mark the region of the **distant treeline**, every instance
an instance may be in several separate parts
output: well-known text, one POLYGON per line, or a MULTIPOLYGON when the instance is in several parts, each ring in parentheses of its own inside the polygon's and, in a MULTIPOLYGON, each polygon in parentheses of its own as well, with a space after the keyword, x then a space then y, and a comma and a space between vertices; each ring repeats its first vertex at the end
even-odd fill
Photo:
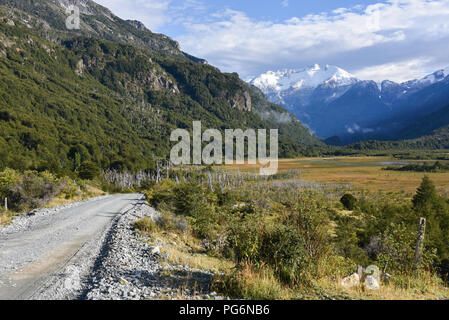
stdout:
POLYGON ((449 163, 442 163, 438 161, 433 164, 427 163, 408 164, 400 167, 394 166, 384 168, 384 170, 401 171, 427 172, 444 172, 449 171, 449 163))

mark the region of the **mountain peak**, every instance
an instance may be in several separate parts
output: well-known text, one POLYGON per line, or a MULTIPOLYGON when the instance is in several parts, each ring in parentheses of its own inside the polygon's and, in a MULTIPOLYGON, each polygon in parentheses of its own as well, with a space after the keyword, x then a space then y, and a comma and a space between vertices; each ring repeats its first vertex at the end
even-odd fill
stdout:
POLYGON ((336 66, 315 64, 306 68, 300 69, 286 69, 278 71, 269 71, 251 80, 250 83, 254 85, 266 93, 271 92, 279 92, 288 90, 313 89, 321 85, 330 85, 335 87, 349 85, 359 81, 352 74, 336 66))
POLYGON ((437 82, 444 80, 445 78, 449 76, 449 67, 446 67, 448 68, 438 70, 433 73, 426 76, 418 80, 418 83, 424 85, 430 85, 437 82))
POLYGON ((144 31, 148 31, 148 30, 145 25, 141 22, 137 20, 127 20, 127 22, 128 22, 138 29, 139 30, 144 31))

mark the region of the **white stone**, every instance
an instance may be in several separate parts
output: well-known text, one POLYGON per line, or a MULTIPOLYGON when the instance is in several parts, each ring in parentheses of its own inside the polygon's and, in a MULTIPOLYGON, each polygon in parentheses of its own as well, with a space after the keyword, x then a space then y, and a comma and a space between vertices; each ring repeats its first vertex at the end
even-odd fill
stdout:
POLYGON ((160 250, 159 246, 154 246, 156 247, 150 247, 150 250, 151 254, 156 255, 161 253, 160 250))

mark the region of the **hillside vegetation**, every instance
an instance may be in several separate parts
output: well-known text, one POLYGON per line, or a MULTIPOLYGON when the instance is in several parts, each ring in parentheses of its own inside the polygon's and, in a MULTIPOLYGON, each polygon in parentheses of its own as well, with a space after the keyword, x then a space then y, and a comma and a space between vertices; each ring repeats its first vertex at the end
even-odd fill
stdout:
POLYGON ((448 276, 449 248, 448 244, 449 200, 445 197, 438 195, 431 180, 426 177, 411 201, 400 193, 392 194, 357 192, 350 194, 342 188, 323 185, 319 187, 305 184, 295 172, 283 173, 266 180, 253 175, 234 172, 204 170, 193 172, 172 171, 170 179, 163 180, 146 191, 147 201, 162 212, 162 217, 154 223, 147 220, 139 221, 135 227, 152 238, 163 237, 177 240, 180 252, 170 246, 167 252, 179 261, 186 261, 200 268, 208 268, 221 271, 223 275, 215 279, 214 288, 221 293, 235 298, 260 299, 438 299, 448 297, 443 285, 448 276), (348 288, 341 285, 341 279, 356 272, 359 266, 365 267, 376 265, 383 274, 379 290, 369 290, 363 282, 348 288), (420 217, 428 219, 422 261, 418 266, 415 261, 415 251, 420 217), (192 254, 182 254, 182 249, 186 244, 195 248, 192 254), (341 202, 332 201, 341 197, 341 202))
MULTIPOLYGON (((50 41, 41 37, 26 25, 19 12, 0 7, 0 93, 0 168, 48 170, 60 174, 67 174, 77 171, 83 162, 92 161, 100 168, 136 171, 154 167, 155 159, 165 159, 169 154, 170 147, 169 136, 174 128, 191 128, 193 120, 201 120, 205 128, 216 128, 222 130, 228 128, 280 128, 280 152, 282 156, 294 156, 308 152, 305 146, 322 145, 320 141, 308 133, 301 123, 283 109, 267 102, 234 74, 224 74, 212 66, 194 62, 181 55, 164 53, 159 50, 147 50, 121 43, 64 34, 64 40, 50 41), (288 121, 278 121, 275 115, 287 115, 288 121)), ((48 29, 57 34, 58 29, 48 29)))

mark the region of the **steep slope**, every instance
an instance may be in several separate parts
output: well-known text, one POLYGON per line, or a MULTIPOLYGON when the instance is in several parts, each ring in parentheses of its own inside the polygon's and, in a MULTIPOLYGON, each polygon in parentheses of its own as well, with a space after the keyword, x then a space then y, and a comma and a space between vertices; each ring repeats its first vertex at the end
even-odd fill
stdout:
POLYGON ((257 98, 254 89, 239 79, 236 74, 224 74, 211 66, 194 62, 178 54, 162 54, 156 50, 141 49, 130 45, 81 36, 71 37, 62 37, 60 41, 45 40, 22 20, 25 13, 0 6, 0 132, 0 167, 29 168, 59 172, 76 170, 83 161, 93 161, 103 168, 129 169, 134 170, 151 167, 156 159, 167 158, 170 148, 169 133, 175 128, 191 128, 193 120, 202 120, 204 127, 223 129, 228 128, 281 128, 280 151, 283 156, 297 155, 306 152, 302 143, 319 145, 320 141, 310 135, 300 122, 292 118, 287 121, 274 119, 270 114, 289 115, 283 108, 269 104, 264 98, 257 98), (260 116, 260 110, 268 111, 268 118, 264 119, 260 116), (287 134, 282 129, 284 125, 290 126, 287 134))
POLYGON ((423 88, 421 82, 413 82, 422 89, 413 89, 404 94, 400 99, 396 100, 396 104, 391 106, 392 110, 389 116, 369 124, 370 127, 378 129, 368 133, 359 133, 351 135, 341 135, 346 142, 372 139, 393 140, 400 140, 404 139, 417 138, 421 136, 431 134, 432 131, 449 124, 449 119, 447 116, 447 105, 449 102, 449 77, 437 79, 437 81, 427 82, 423 88))
POLYGON ((336 133, 344 134, 369 133, 375 131, 370 125, 375 120, 385 116, 391 110, 380 100, 380 92, 377 84, 373 81, 359 81, 348 89, 342 96, 337 99, 330 102, 326 105, 318 105, 314 106, 314 110, 310 112, 311 120, 310 124, 312 128, 316 127, 320 127, 320 134, 328 138, 336 133))
MULTIPOLYGON (((258 88, 269 97, 270 101, 277 103, 284 104, 288 109, 295 110, 302 106, 310 104, 315 89, 321 86, 322 88, 335 89, 348 86, 354 84, 358 81, 355 77, 344 70, 334 66, 321 66, 317 64, 307 68, 295 70, 286 70, 274 72, 270 71, 257 77, 249 82, 258 88)), ((331 100, 337 96, 332 91, 329 96, 319 95, 314 96, 322 101, 331 100)))
POLYGON ((449 125, 449 105, 442 108, 435 112, 425 116, 414 122, 409 125, 400 131, 397 135, 400 139, 411 139, 430 135, 439 129, 449 125))

